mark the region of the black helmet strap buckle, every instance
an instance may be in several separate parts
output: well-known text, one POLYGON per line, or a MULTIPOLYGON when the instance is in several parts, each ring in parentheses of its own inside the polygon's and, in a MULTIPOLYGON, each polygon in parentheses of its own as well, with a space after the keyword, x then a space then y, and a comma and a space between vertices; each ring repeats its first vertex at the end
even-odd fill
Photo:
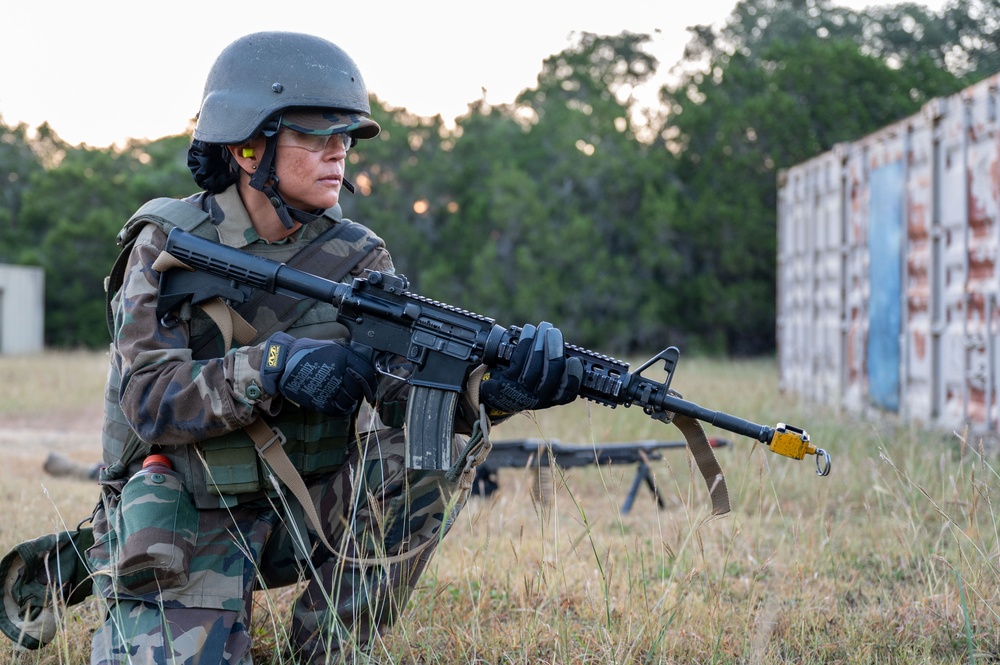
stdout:
MULTIPOLYGON (((320 217, 324 211, 308 212, 288 206, 277 190, 279 179, 277 175, 275 162, 278 131, 280 127, 281 116, 279 115, 265 123, 261 130, 261 135, 265 137, 265 148, 258 167, 251 177, 249 185, 265 194, 274 208, 285 229, 292 229, 296 221, 303 224, 311 222, 320 217)), ((346 189, 352 193, 355 191, 354 185, 344 178, 343 183, 346 189)))
POLYGON ((277 138, 277 133, 280 123, 280 116, 265 123, 261 131, 266 140, 265 149, 260 159, 260 164, 251 177, 250 182, 251 187, 265 193, 268 188, 267 184, 269 181, 273 182, 272 189, 277 183, 277 178, 275 170, 275 158, 277 138))

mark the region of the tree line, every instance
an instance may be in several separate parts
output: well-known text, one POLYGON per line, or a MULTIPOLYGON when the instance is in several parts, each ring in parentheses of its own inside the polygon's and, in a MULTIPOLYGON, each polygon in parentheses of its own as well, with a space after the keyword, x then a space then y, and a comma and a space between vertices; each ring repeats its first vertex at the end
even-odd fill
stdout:
MULTIPOLYGON (((682 59, 671 70, 675 82, 660 89, 658 109, 640 109, 631 91, 651 77, 662 64, 644 50, 649 34, 578 35, 572 46, 544 61, 537 83, 508 105, 474 104, 451 128, 439 117, 420 117, 372 98, 373 115, 384 131, 349 153, 348 172, 359 192, 341 199, 346 214, 385 237, 396 264, 418 293, 513 324, 551 320, 575 343, 619 355, 649 353, 669 344, 700 353, 746 355, 774 352, 777 176, 781 170, 916 112, 931 98, 951 94, 1000 69, 997 35, 1000 8, 989 0, 955 0, 936 13, 913 3, 851 11, 826 0, 742 0, 720 26, 695 26, 682 59)), ((42 266, 46 276, 45 344, 54 347, 100 347, 108 342, 102 282, 117 254, 115 235, 136 208, 156 196, 185 196, 195 189, 186 165, 187 134, 104 149, 67 145, 47 124, 36 130, 4 124, 0 118, 0 262, 42 266)))

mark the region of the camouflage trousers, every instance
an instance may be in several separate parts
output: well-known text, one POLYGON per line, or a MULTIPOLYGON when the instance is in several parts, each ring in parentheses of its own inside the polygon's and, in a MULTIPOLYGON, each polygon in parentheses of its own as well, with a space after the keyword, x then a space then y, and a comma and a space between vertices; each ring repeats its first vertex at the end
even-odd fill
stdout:
POLYGON ((152 513, 175 499, 169 492, 170 477, 153 487, 150 480, 135 475, 130 483, 143 483, 138 492, 104 486, 104 502, 94 519, 95 546, 88 551, 97 590, 107 601, 107 619, 93 637, 91 665, 127 663, 242 664, 252 663, 250 627, 255 590, 304 583, 293 609, 287 636, 275 640, 301 663, 339 662, 342 655, 366 651, 398 619, 418 579, 460 509, 458 485, 445 480, 444 473, 405 470, 403 430, 389 429, 365 435, 338 471, 305 479, 327 538, 337 552, 326 549, 292 498, 259 501, 226 509, 189 511, 181 488, 181 508, 170 508, 165 519, 152 513), (130 526, 138 516, 140 527, 130 526))

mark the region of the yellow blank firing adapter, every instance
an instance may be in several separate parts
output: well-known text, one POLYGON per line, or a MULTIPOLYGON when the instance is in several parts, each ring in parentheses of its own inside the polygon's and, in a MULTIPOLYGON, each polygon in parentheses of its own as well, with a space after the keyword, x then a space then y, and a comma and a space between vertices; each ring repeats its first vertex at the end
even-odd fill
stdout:
POLYGON ((802 460, 806 454, 816 455, 817 475, 825 476, 830 473, 831 462, 829 454, 811 444, 809 434, 804 430, 782 423, 778 423, 771 441, 769 445, 772 452, 797 460, 802 460))
POLYGON ((249 158, 254 156, 254 149, 252 148, 243 148, 242 151, 242 156, 245 158, 249 158))

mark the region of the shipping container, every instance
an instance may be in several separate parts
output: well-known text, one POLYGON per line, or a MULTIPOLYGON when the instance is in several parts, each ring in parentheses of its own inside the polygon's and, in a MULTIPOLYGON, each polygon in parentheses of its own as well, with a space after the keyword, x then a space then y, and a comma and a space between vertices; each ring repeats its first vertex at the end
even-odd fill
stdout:
POLYGON ((998 425, 998 388, 1000 331, 998 207, 1000 196, 1000 134, 997 130, 998 74, 953 96, 931 100, 915 115, 786 170, 779 175, 778 231, 777 340, 779 376, 782 389, 807 401, 834 405, 852 413, 889 412, 909 421, 959 430, 968 425, 973 432, 996 432, 998 425))
POLYGON ((44 272, 42 268, 10 265, 0 265, 0 355, 36 353, 43 351, 44 327, 44 272))

